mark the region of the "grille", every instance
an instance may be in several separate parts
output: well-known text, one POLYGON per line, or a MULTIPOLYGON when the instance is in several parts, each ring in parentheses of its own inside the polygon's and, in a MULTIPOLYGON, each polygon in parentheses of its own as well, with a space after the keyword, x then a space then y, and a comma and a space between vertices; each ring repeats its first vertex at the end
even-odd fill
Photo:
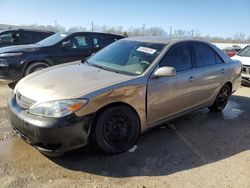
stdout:
POLYGON ((18 92, 16 94, 16 101, 19 106, 24 109, 27 109, 31 107, 36 101, 30 99, 22 95, 18 92))
POLYGON ((243 74, 247 74, 250 75, 250 66, 242 66, 242 72, 243 74))

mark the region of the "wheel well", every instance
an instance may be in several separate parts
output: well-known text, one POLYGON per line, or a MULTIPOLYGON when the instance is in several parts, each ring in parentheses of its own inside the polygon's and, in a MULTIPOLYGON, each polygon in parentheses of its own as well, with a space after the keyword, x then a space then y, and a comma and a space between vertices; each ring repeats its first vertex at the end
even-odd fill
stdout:
POLYGON ((116 106, 126 106, 133 110, 137 117, 138 117, 140 129, 141 131, 141 122, 138 114, 136 110, 130 105, 126 103, 122 102, 114 102, 116 103, 112 103, 105 106, 101 108, 95 113, 91 128, 90 129, 90 133, 89 131, 90 135, 95 125, 98 118, 103 111, 109 108, 116 106))
POLYGON ((228 85, 230 89, 230 95, 232 92, 232 83, 231 82, 227 82, 227 83, 224 84, 227 85, 228 85))
POLYGON ((47 64, 49 66, 51 66, 51 64, 46 61, 42 60, 34 60, 36 61, 31 61, 27 62, 23 70, 23 76, 26 76, 24 75, 27 68, 29 66, 33 63, 40 62, 47 64))

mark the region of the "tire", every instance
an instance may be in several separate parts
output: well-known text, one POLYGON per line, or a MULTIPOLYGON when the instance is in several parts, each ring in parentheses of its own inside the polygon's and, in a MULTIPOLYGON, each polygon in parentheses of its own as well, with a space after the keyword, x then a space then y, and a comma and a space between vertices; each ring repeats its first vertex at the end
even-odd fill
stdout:
POLYGON ((230 85, 225 84, 221 89, 218 94, 215 100, 213 105, 209 107, 210 111, 215 112, 220 112, 224 109, 227 104, 229 97, 231 94, 231 90, 229 86, 230 85))
POLYGON ((50 66, 46 63, 42 62, 33 62, 35 63, 30 63, 32 64, 28 65, 24 73, 24 76, 28 76, 27 75, 32 73, 43 69, 48 67, 50 66))
POLYGON ((129 107, 124 105, 120 105, 118 106, 110 107, 103 111, 99 116, 96 121, 92 130, 92 139, 91 143, 95 143, 98 147, 98 148, 107 153, 113 154, 120 153, 126 151, 135 145, 137 140, 140 133, 140 123, 136 113, 129 107))

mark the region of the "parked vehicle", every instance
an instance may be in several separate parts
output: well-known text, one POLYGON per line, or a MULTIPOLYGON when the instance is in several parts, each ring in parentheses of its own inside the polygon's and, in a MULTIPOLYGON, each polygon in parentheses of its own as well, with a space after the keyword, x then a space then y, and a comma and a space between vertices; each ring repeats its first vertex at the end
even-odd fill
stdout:
POLYGON ((233 45, 232 47, 228 47, 223 49, 224 52, 230 57, 232 57, 238 53, 242 48, 241 47, 237 45, 233 45))
POLYGON ((141 133, 159 124, 200 108, 209 107, 210 111, 218 112, 224 109, 228 101, 229 96, 239 88, 241 81, 241 63, 233 60, 212 44, 200 41, 190 40, 182 40, 178 41, 165 38, 152 37, 139 37, 119 40, 100 51, 83 63, 78 62, 60 65, 39 71, 24 78, 17 84, 12 95, 9 99, 8 106, 10 113, 10 119, 15 130, 29 143, 47 155, 59 155, 67 151, 86 145, 89 141, 97 146, 102 150, 109 153, 118 153, 126 151, 134 145, 141 133))
POLYGON ((54 34, 54 32, 50 31, 43 30, 39 30, 21 29, 11 29, 7 30, 4 30, 0 31, 0 47, 3 47, 16 45, 31 44, 36 43, 54 34))
POLYGON ((234 50, 232 49, 223 49, 224 53, 225 53, 230 57, 232 57, 238 53, 234 50))
POLYGON ((250 45, 247 46, 241 50, 238 54, 233 57, 233 59, 238 60, 242 62, 242 74, 241 72, 242 78, 242 83, 246 85, 250 86, 250 45))
POLYGON ((12 80, 17 81, 23 77, 31 73, 44 68, 51 66, 68 62, 73 61, 84 59, 111 43, 119 39, 123 38, 122 36, 102 33, 82 32, 67 32, 63 33, 57 33, 35 44, 29 45, 15 46, 0 48, 0 79, 12 80))

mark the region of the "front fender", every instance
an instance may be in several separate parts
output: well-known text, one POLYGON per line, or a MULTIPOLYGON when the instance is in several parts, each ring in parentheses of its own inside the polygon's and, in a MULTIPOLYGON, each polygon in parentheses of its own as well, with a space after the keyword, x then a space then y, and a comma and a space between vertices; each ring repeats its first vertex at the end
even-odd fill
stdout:
POLYGON ((81 117, 90 114, 94 113, 107 106, 117 103, 122 103, 127 104, 134 109, 138 116, 140 120, 141 124, 141 132, 143 132, 147 129, 146 120, 146 86, 144 85, 133 85, 129 86, 126 86, 115 89, 112 89, 95 96, 90 97, 90 95, 88 96, 84 96, 84 98, 88 98, 89 100, 88 104, 76 113, 77 116, 81 117))

